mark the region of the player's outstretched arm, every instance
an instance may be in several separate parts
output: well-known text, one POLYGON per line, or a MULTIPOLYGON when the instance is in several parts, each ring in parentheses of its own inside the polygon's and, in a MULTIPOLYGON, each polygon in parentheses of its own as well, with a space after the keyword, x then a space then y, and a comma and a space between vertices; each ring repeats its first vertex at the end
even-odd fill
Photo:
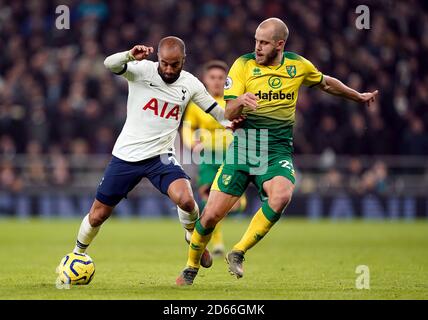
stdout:
POLYGON ((126 71, 126 67, 125 67, 128 62, 136 60, 140 61, 147 58, 150 53, 153 53, 154 50, 153 47, 149 47, 142 45, 135 45, 131 50, 117 53, 109 56, 104 60, 104 64, 108 69, 117 74, 122 74, 126 71))
POLYGON ((252 93, 247 92, 239 96, 235 99, 231 100, 227 100, 226 104, 225 113, 225 118, 231 121, 240 117, 244 108, 247 108, 253 111, 257 109, 258 105, 257 101, 257 97, 252 93))
POLYGON ((322 82, 317 86, 322 90, 330 94, 343 97, 354 101, 367 104, 367 106, 370 106, 370 103, 374 102, 378 94, 378 90, 373 91, 375 92, 360 93, 344 84, 339 80, 333 77, 328 76, 324 75, 322 82))

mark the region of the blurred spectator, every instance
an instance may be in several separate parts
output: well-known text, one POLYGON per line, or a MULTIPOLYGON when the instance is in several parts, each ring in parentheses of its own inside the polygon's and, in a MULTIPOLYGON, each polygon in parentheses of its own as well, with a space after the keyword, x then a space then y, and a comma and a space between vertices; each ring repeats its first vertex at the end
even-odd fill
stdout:
POLYGON ((109 13, 108 7, 103 1, 95 0, 85 0, 80 2, 80 4, 78 4, 77 9, 79 16, 84 17, 82 18, 89 17, 94 17, 94 18, 102 20, 106 19, 109 13))
POLYGON ((80 122, 79 124, 77 113, 67 99, 62 99, 59 103, 57 107, 52 113, 50 118, 52 126, 50 132, 51 143, 59 143, 64 146, 68 146, 72 139, 77 136, 80 132, 79 128, 80 122))
POLYGON ((86 140, 82 139, 74 139, 71 145, 71 155, 75 158, 84 158, 88 155, 89 151, 89 146, 86 140))
POLYGON ((342 145, 342 135, 338 131, 337 123, 334 117, 330 115, 324 115, 321 119, 319 126, 314 135, 310 137, 315 141, 315 149, 316 153, 323 153, 325 150, 330 149, 335 153, 340 153, 342 145))
POLYGON ((108 127, 106 126, 102 126, 97 129, 97 130, 95 134, 96 136, 94 146, 95 153, 101 154, 105 154, 111 152, 112 149, 115 141, 112 130, 108 127))
POLYGON ((13 140, 10 136, 6 135, 4 135, 0 137, 0 156, 1 154, 2 158, 11 159, 15 156, 16 152, 16 148, 15 144, 13 140))
POLYGON ((394 140, 390 130, 386 127, 384 119, 377 115, 375 115, 370 118, 369 128, 370 127, 368 139, 366 142, 370 151, 372 154, 387 155, 393 154, 394 146, 394 140))
POLYGON ((0 190, 4 190, 9 191, 15 193, 17 193, 21 191, 23 186, 22 180, 19 176, 14 167, 12 162, 8 160, 4 160, 0 165, 0 190))
POLYGON ((361 184, 361 180, 363 172, 363 167, 361 159, 357 157, 352 157, 348 163, 348 167, 345 173, 348 180, 347 184, 352 192, 359 194, 363 192, 363 189, 361 184))
POLYGON ((330 168, 321 178, 319 182, 319 189, 323 191, 335 192, 339 192, 343 190, 344 185, 343 184, 343 178, 342 174, 338 170, 334 168, 330 168))
MULTIPOLYGON (((30 112, 27 127, 28 137, 38 141, 45 145, 49 142, 50 138, 49 137, 50 123, 48 119, 47 120, 46 108, 41 101, 36 103, 32 106, 32 110, 30 112)), ((28 146, 29 142, 27 142, 27 150, 28 146)))
POLYGON ((310 154, 313 153, 312 146, 306 134, 305 129, 306 126, 305 119, 301 112, 296 112, 296 121, 294 129, 293 138, 293 143, 295 152, 302 153, 310 154))
POLYGON ((370 154, 369 145, 369 137, 367 133, 367 129, 364 117, 359 113, 354 113, 351 115, 351 119, 349 127, 346 131, 344 140, 344 144, 343 149, 344 153, 351 155, 365 155, 370 154))
POLYGON ((34 187, 46 186, 48 183, 48 178, 46 170, 46 164, 43 158, 43 152, 41 144, 37 140, 33 140, 28 143, 26 152, 27 156, 26 162, 22 176, 23 176, 24 184, 27 186, 36 186, 34 187))
POLYGON ((372 192, 380 194, 384 194, 388 191, 387 170, 386 165, 381 161, 377 161, 372 167, 363 174, 361 182, 362 186, 364 192, 372 192))
POLYGON ((424 128, 424 125, 421 119, 414 117, 409 118, 410 125, 405 131, 403 136, 402 149, 403 154, 412 155, 428 155, 428 135, 424 128))
POLYGON ((70 171, 68 160, 64 156, 60 154, 51 154, 50 159, 52 171, 50 184, 54 186, 69 186, 72 181, 70 171))

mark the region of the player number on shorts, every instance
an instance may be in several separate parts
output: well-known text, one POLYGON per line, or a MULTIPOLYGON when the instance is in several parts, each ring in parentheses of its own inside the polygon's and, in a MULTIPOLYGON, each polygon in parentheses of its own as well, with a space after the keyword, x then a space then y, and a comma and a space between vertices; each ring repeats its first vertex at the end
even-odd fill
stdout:
POLYGON ((286 160, 282 160, 278 162, 282 165, 281 166, 290 170, 292 170, 292 165, 290 161, 286 160))

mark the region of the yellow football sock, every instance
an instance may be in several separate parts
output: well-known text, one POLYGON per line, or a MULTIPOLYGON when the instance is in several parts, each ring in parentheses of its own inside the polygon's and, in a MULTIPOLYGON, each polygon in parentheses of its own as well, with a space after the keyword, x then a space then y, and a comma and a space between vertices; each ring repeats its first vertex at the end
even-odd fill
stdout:
POLYGON ((218 223, 215 227, 212 233, 211 244, 212 242, 213 247, 219 246, 223 246, 223 236, 220 224, 222 223, 218 223))
POLYGON ((233 251, 241 251, 245 252, 256 244, 268 233, 271 228, 279 219, 281 215, 277 213, 269 206, 267 201, 265 201, 260 209, 256 213, 252 219, 245 233, 239 242, 233 247, 233 251))
POLYGON ((188 255, 187 266, 194 268, 199 269, 201 257, 212 235, 213 228, 204 228, 201 224, 199 220, 197 220, 190 242, 189 246, 188 255))

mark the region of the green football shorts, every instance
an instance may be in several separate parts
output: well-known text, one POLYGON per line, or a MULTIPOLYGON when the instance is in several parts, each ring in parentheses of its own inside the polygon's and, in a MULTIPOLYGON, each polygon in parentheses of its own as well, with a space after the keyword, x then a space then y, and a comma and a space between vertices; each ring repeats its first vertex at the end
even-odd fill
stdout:
POLYGON ((263 183, 277 176, 283 176, 295 184, 295 172, 293 166, 292 155, 276 154, 270 154, 269 157, 266 170, 260 170, 260 174, 252 174, 252 173, 256 167, 248 164, 232 164, 225 162, 223 164, 218 171, 211 188, 211 190, 221 191, 225 193, 237 196, 240 196, 244 193, 250 182, 254 183, 258 190, 259 195, 262 200, 268 197, 263 188, 263 183))
POLYGON ((200 187, 204 185, 208 185, 211 186, 218 171, 225 157, 226 151, 208 150, 202 150, 201 155, 201 163, 199 164, 198 173, 197 186, 200 187))
POLYGON ((209 164, 201 163, 198 170, 199 172, 197 184, 199 188, 200 187, 204 185, 211 185, 213 182, 216 175, 218 171, 221 166, 220 164, 209 164))

